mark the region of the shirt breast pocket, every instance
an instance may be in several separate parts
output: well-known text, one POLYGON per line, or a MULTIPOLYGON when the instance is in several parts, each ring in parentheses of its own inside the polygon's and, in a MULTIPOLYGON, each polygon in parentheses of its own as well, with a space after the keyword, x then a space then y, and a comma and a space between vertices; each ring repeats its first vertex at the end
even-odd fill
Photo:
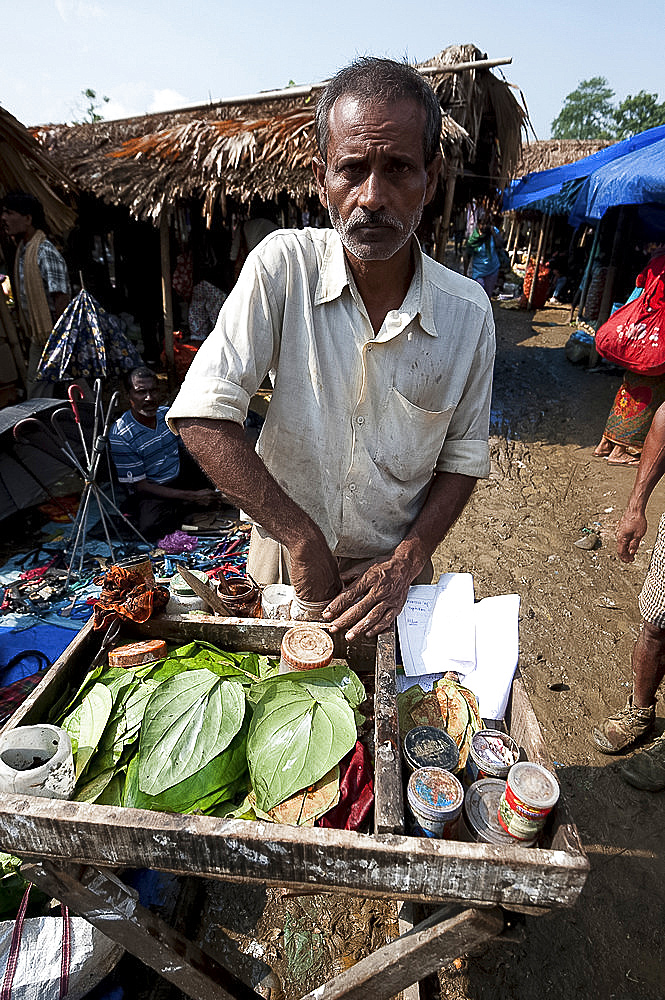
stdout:
POLYGON ((411 482, 421 480, 423 485, 428 481, 435 467, 455 407, 451 406, 441 411, 430 411, 417 406, 392 387, 389 391, 384 411, 378 427, 378 439, 375 461, 378 468, 400 481, 411 482))

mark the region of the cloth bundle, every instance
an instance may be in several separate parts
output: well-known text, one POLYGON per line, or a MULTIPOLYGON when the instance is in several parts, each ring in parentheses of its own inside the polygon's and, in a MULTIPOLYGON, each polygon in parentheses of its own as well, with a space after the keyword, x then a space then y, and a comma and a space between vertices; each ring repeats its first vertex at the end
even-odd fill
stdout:
POLYGON ((94 630, 106 629, 116 620, 125 619, 139 623, 145 622, 154 614, 158 614, 165 608, 169 598, 169 590, 163 587, 149 587, 141 573, 136 570, 127 570, 117 566, 112 566, 103 577, 96 578, 94 582, 102 585, 102 590, 94 610, 94 630))

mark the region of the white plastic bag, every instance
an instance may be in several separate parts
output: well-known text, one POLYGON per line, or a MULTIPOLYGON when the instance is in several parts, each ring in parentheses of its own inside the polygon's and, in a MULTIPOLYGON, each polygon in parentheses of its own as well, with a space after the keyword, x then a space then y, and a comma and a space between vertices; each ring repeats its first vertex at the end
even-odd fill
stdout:
MULTIPOLYGON (((59 1000, 63 940, 63 921, 61 915, 53 916, 25 918, 11 994, 12 1000, 59 1000)), ((112 941, 82 917, 70 916, 70 941, 71 951, 68 1000, 79 1000, 89 992, 114 968, 124 951, 122 946, 112 941)), ((14 921, 0 921, 0 986, 4 978, 15 924, 14 921)))

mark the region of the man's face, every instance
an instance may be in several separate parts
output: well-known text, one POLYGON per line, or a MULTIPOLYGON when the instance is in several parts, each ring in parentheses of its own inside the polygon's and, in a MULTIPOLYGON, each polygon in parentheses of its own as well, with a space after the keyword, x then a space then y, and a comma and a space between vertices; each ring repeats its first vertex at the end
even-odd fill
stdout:
POLYGON ((132 412, 137 419, 143 418, 150 420, 154 419, 159 405, 159 386, 156 379, 144 377, 134 377, 129 392, 129 399, 132 412))
POLYGON ((3 228, 8 235, 15 238, 22 238, 27 231, 31 223, 31 216, 22 214, 14 210, 6 207, 2 209, 1 218, 3 228))
POLYGON ((349 95, 336 100, 330 113, 327 164, 315 158, 314 165, 321 201, 328 209, 332 223, 349 253, 363 261, 388 260, 407 243, 419 224, 423 208, 433 197, 440 167, 439 155, 427 166, 424 161, 423 140, 426 113, 418 103, 408 100, 392 103, 361 101, 349 95))

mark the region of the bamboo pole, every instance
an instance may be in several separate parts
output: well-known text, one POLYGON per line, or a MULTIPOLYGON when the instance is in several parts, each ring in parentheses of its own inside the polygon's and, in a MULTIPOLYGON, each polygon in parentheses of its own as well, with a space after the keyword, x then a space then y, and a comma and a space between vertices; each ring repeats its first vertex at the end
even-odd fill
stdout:
MULTIPOLYGON (((582 319, 592 275, 593 264, 598 252, 602 220, 600 220, 594 232, 594 236, 582 282, 578 311, 578 320, 582 319)), ((573 305, 570 318, 572 321, 573 315, 573 305)))
POLYGON ((511 213, 510 228, 506 248, 508 252, 512 247, 513 234, 514 234, 516 226, 516 218, 515 213, 511 213))
MULTIPOLYGON (((512 248, 511 257, 511 268, 515 267, 514 266, 518 249, 522 227, 521 221, 518 220, 516 230, 514 243, 512 248)), ((517 212, 516 215, 517 218, 517 212)))
POLYGON ((173 377, 174 371, 173 311, 172 298, 170 245, 170 231, 169 222, 166 210, 161 213, 159 222, 160 240, 161 274, 162 298, 164 337, 164 346, 169 383, 173 377))
MULTIPOLYGON (((326 87, 330 81, 326 80, 318 83, 295 86, 276 90, 261 92, 254 94, 211 100, 203 104, 185 105, 176 109, 170 113, 203 111, 231 105, 260 103, 277 99, 306 97, 312 95, 326 87)), ((487 69, 512 63, 512 57, 503 57, 495 59, 488 59, 438 66, 422 67, 417 70, 424 77, 463 72, 468 70, 487 69)), ((115 120, 120 123, 132 120, 132 117, 115 120)), ((151 116, 144 117, 158 117, 161 113, 156 112, 151 116)))
POLYGON ((460 164, 460 157, 456 155, 447 173, 443 211, 440 226, 440 230, 438 244, 436 254, 436 259, 443 264, 448 238, 451 215, 457 176, 460 164))
POLYGON ((542 255, 542 251, 546 227, 547 227, 547 217, 543 215, 541 222, 536 257, 532 279, 528 300, 527 308, 531 310, 538 276, 538 271, 542 255))

